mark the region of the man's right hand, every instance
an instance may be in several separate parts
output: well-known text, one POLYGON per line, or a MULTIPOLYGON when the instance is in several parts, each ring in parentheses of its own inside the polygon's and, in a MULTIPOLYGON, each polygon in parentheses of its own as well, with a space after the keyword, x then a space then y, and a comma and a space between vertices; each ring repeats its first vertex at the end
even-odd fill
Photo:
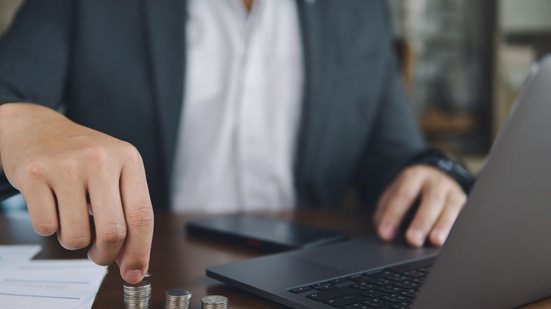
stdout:
POLYGON ((0 165, 12 185, 21 192, 26 201, 33 228, 40 235, 47 236, 57 233, 60 244, 66 249, 73 250, 88 247, 92 238, 88 215, 93 215, 95 227, 94 242, 88 252, 88 257, 99 265, 107 265, 115 261, 119 264, 121 275, 127 283, 140 282, 148 268, 153 232, 153 213, 147 185, 144 166, 140 154, 131 144, 77 124, 51 109, 34 104, 18 103, 9 103, 0 106, 0 165))

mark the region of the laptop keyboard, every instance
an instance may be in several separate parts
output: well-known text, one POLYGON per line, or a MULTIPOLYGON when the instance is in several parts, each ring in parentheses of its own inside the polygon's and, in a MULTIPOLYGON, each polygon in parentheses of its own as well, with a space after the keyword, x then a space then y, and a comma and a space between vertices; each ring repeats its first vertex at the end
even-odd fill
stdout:
POLYGON ((429 259, 387 268, 381 270, 365 272, 313 284, 304 285, 296 288, 289 289, 289 292, 302 295, 308 298, 336 308, 349 309, 405 309, 410 307, 418 293, 421 286, 435 258, 429 259))

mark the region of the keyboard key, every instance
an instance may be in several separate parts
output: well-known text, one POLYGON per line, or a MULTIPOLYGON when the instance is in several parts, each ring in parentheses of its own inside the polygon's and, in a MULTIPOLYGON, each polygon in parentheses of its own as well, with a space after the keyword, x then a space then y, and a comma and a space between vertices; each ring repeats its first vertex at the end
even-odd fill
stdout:
POLYGON ((412 281, 404 281, 402 282, 398 282, 393 285, 406 289, 419 289, 421 285, 420 283, 412 281))
POLYGON ((374 276, 374 277, 386 279, 398 282, 403 281, 411 279, 410 278, 403 275, 402 274, 389 271, 383 271, 372 276, 374 276))
POLYGON ((404 276, 400 274, 395 274, 394 276, 387 278, 389 279, 396 282, 399 282, 411 280, 411 278, 406 276, 404 276))
POLYGON ((341 307, 351 304, 358 303, 364 301, 368 300, 367 299, 366 297, 358 294, 349 294, 351 295, 346 295, 342 296, 326 301, 325 300, 325 304, 340 308, 341 307))
POLYGON ((343 278, 334 279, 290 290, 296 294, 305 293, 304 295, 309 298, 326 304, 336 308, 345 309, 407 309, 417 296, 433 260, 424 260, 416 262, 401 265, 380 271, 361 273, 343 278))
POLYGON ((309 286, 312 289, 324 289, 331 286, 328 282, 323 282, 319 283, 313 284, 309 286))
POLYGON ((387 307, 387 308, 394 309, 408 309, 410 306, 410 304, 406 303, 401 303, 399 304, 393 304, 387 307))
POLYGON ((389 285, 389 286, 380 287, 378 290, 384 293, 389 294, 399 294, 405 290, 406 289, 396 286, 389 285))
POLYGON ((318 291, 321 291, 333 288, 335 287, 331 285, 317 285, 314 287, 315 286, 311 286, 309 287, 318 291))
POLYGON ((312 290, 310 289, 312 288, 306 286, 304 287, 299 287, 289 290, 289 292, 296 294, 302 293, 308 291, 312 290))
POLYGON ((396 294, 389 294, 391 295, 387 295, 381 296, 381 298, 392 303, 399 303, 408 302, 409 300, 404 296, 403 296, 396 294))
POLYGON ((374 307, 369 306, 365 304, 357 303, 356 304, 352 304, 344 307, 346 309, 374 309, 374 307))
POLYGON ((361 292, 361 294, 367 297, 371 298, 378 297, 382 295, 384 295, 380 292, 372 289, 373 290, 366 290, 361 292))
POLYGON ((384 278, 380 278, 370 277, 364 282, 368 282, 379 286, 384 286, 389 285, 393 283, 393 281, 384 278))
POLYGON ((399 293, 399 294, 413 299, 414 298, 418 296, 418 290, 414 289, 407 289, 409 290, 404 290, 399 293))
POLYGON ((426 277, 427 274, 425 272, 421 272, 416 270, 410 270, 402 273, 403 275, 414 278, 422 278, 426 277))
POLYGON ((372 277, 385 278, 392 275, 396 274, 396 273, 389 270, 383 270, 381 271, 375 272, 369 275, 370 276, 372 277))
POLYGON ((363 304, 376 308, 379 308, 392 304, 386 301, 381 298, 373 298, 363 302, 363 304))
POLYGON ((362 283, 350 285, 351 288, 357 289, 361 291, 370 290, 378 288, 379 286, 374 285, 369 283, 363 282, 365 283, 362 283))
POLYGON ((308 298, 319 301, 324 301, 332 299, 341 296, 357 293, 357 290, 353 289, 349 287, 342 287, 338 288, 328 289, 327 290, 316 292, 307 296, 308 298))

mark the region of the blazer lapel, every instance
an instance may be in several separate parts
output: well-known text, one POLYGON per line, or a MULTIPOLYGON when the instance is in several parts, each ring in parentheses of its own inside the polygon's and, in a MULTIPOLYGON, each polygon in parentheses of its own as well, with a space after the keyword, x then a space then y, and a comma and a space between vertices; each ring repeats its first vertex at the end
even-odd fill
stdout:
POLYGON ((305 86, 299 134, 297 141, 295 163, 295 183, 299 198, 298 202, 299 206, 313 206, 306 201, 315 201, 317 189, 315 183, 317 177, 316 172, 320 165, 318 155, 323 139, 325 126, 329 110, 330 101, 326 99, 325 91, 330 90, 326 84, 328 78, 322 78, 327 75, 326 70, 330 65, 326 60, 331 59, 328 55, 331 50, 327 40, 323 37, 325 24, 322 19, 321 8, 322 0, 297 0, 303 45, 305 86))
POLYGON ((169 183, 172 167, 182 105, 183 95, 185 64, 185 24, 187 5, 186 0, 143 0, 145 9, 147 35, 149 44, 151 74, 157 115, 159 132, 159 143, 165 180, 169 183))

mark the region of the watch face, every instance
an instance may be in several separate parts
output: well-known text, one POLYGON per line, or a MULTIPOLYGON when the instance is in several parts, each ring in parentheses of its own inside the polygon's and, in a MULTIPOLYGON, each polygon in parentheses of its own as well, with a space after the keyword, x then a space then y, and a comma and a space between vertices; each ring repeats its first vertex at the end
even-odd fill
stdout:
POLYGON ((447 172, 451 172, 453 170, 454 164, 454 163, 448 160, 443 159, 439 159, 437 164, 439 168, 447 172))

